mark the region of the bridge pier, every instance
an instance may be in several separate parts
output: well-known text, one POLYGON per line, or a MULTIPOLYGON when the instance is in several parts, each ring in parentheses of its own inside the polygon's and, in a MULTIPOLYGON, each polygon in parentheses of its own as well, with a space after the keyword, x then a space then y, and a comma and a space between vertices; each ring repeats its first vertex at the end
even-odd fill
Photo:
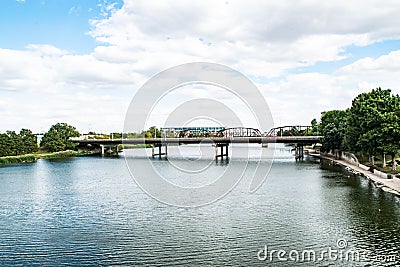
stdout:
POLYGON ((227 160, 229 155, 228 151, 229 143, 217 143, 215 144, 216 150, 216 154, 215 159, 218 160, 218 158, 224 159, 223 158, 225 157, 227 160), (220 149, 220 153, 218 153, 219 147, 220 149), (224 146, 225 148, 225 153, 224 150, 224 146))
POLYGON ((295 147, 295 157, 296 161, 299 160, 303 160, 304 158, 304 146, 300 144, 296 144, 295 147))
POLYGON ((116 144, 118 145, 106 145, 102 144, 100 145, 101 149, 101 154, 103 157, 106 153, 110 154, 114 154, 118 155, 119 151, 118 146, 120 145, 116 144), (114 150, 112 149, 115 148, 114 150))
MULTIPOLYGON (((320 142, 322 136, 312 136, 292 135, 286 136, 284 131, 280 131, 281 135, 275 135, 276 129, 268 134, 261 135, 260 131, 256 129, 251 129, 253 130, 238 128, 240 129, 226 129, 225 132, 218 132, 216 136, 212 135, 207 137, 203 136, 199 137, 188 137, 182 138, 174 137, 152 138, 96 139, 85 139, 81 140, 76 138, 70 140, 78 143, 78 148, 84 150, 93 150, 97 152, 101 152, 102 155, 109 154, 119 154, 118 145, 132 145, 141 144, 152 145, 152 154, 153 158, 157 156, 161 159, 162 155, 167 156, 167 144, 173 144, 177 145, 184 144, 211 144, 216 147, 215 159, 222 158, 228 158, 229 154, 229 143, 236 143, 234 144, 242 143, 261 144, 266 147, 268 143, 278 143, 295 144, 295 148, 291 149, 296 151, 296 159, 300 160, 304 158, 304 151, 303 146, 314 144, 320 142), (165 152, 162 151, 162 146, 165 146, 165 152), (158 152, 155 150, 158 146, 158 152)), ((296 132, 297 127, 293 127, 292 132, 296 132)), ((302 134, 301 130, 298 134, 302 134)))
POLYGON ((155 156, 158 156, 160 160, 163 154, 164 155, 165 155, 166 158, 168 154, 167 144, 164 144, 165 150, 165 152, 162 152, 162 150, 163 144, 159 143, 156 143, 151 146, 152 148, 152 158, 155 158, 155 156), (157 148, 158 146, 158 154, 155 150, 155 148, 157 148))

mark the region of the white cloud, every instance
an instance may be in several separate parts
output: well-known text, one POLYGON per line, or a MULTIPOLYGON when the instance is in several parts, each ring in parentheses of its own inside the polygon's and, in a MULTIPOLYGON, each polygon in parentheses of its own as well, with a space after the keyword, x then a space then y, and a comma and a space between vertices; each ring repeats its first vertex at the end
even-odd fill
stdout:
POLYGON ((275 118, 277 119, 276 124, 280 120, 290 123, 294 123, 298 122, 307 123, 313 118, 319 118, 320 112, 333 109, 345 109, 351 106, 351 100, 361 93, 379 87, 392 89, 392 93, 400 94, 400 83, 398 79, 400 75, 400 49, 381 56, 375 59, 369 58, 365 58, 343 67, 331 74, 309 73, 288 75, 277 82, 259 85, 262 91, 269 101, 275 118))
POLYGON ((120 62, 137 63, 136 69, 147 76, 171 66, 192 61, 208 61, 221 63, 236 68, 248 75, 261 76, 269 78, 278 77, 285 74, 288 69, 304 66, 308 66, 320 61, 335 61, 347 57, 342 53, 347 45, 365 45, 386 39, 394 39, 400 37, 400 30, 397 26, 400 22, 400 18, 396 15, 400 10, 400 5, 394 1, 379 3, 375 1, 336 1, 332 2, 310 1, 263 1, 192 1, 189 6, 186 1, 125 1, 124 6, 107 19, 91 21, 94 29, 91 33, 93 37, 108 45, 96 48, 95 54, 105 60, 120 62))
POLYGON ((364 58, 342 68, 340 72, 346 73, 357 72, 361 72, 366 75, 370 75, 379 72, 385 72, 400 71, 400 50, 396 50, 398 51, 393 51, 388 54, 375 59, 368 57, 364 58))
MULTIPOLYGON (((149 78, 161 70, 179 64, 196 61, 209 61, 227 65, 238 70, 255 80, 269 103, 277 123, 307 123, 325 109, 346 108, 359 92, 379 86, 399 91, 400 51, 393 51, 377 58, 365 57, 349 64, 329 74, 315 72, 309 73, 291 74, 296 68, 314 65, 318 62, 334 62, 348 57, 346 46, 363 46, 387 40, 400 39, 400 3, 396 1, 265 1, 180 1, 134 1, 126 0, 122 8, 117 10, 116 5, 106 1, 100 2, 104 17, 90 22, 93 28, 90 34, 101 43, 90 54, 76 55, 48 44, 31 44, 24 50, 0 49, 0 110, 1 130, 39 125, 47 126, 61 119, 86 129, 90 123, 93 129, 102 127, 109 130, 120 127, 127 106, 134 92, 149 78)), ((194 91, 193 95, 208 95, 202 91, 194 91)))

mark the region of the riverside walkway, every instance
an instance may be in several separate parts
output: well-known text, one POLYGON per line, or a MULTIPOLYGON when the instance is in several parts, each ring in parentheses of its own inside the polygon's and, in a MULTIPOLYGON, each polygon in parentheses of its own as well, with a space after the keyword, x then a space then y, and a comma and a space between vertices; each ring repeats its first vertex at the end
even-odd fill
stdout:
POLYGON ((349 168, 354 170, 373 182, 378 187, 385 191, 392 193, 398 196, 400 196, 400 179, 393 176, 393 178, 391 179, 383 178, 377 175, 372 173, 368 170, 366 170, 362 168, 357 165, 352 164, 344 160, 340 159, 335 159, 331 157, 325 156, 318 153, 311 153, 310 151, 309 155, 318 158, 329 160, 341 165, 349 168))

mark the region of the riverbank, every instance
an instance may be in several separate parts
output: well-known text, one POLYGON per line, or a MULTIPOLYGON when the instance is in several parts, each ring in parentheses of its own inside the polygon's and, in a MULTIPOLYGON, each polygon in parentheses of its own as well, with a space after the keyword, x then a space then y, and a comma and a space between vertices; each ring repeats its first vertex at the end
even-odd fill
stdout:
POLYGON ((35 162, 39 159, 52 159, 63 158, 80 156, 91 155, 92 153, 93 152, 84 151, 80 151, 66 150, 68 151, 63 151, 48 153, 36 153, 23 155, 13 156, 0 157, 0 166, 8 165, 12 164, 29 163, 35 162))
POLYGON ((326 156, 321 154, 309 151, 310 156, 322 159, 329 160, 335 163, 345 167, 353 173, 358 174, 368 179, 374 183, 377 187, 387 192, 392 193, 400 197, 400 179, 393 176, 393 179, 383 178, 378 175, 371 172, 365 168, 360 167, 361 164, 353 163, 340 159, 336 159, 333 157, 326 156))

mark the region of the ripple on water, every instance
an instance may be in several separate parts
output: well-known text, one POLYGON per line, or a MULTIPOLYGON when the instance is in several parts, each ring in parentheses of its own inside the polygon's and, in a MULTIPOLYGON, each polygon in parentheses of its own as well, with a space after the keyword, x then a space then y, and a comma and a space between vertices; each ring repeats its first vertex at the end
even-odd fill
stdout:
MULTIPOLYGON (((270 266, 270 262, 259 262, 256 253, 266 245, 271 249, 299 250, 310 249, 320 251, 329 247, 335 248, 338 239, 346 239, 348 247, 363 250, 370 256, 361 263, 350 263, 350 265, 379 265, 378 255, 398 255, 400 222, 399 199, 375 187, 362 178, 323 168, 314 160, 296 163, 288 151, 284 149, 277 154, 276 160, 264 185, 254 194, 247 193, 252 173, 246 173, 236 188, 219 202, 200 208, 189 209, 166 206, 149 197, 138 188, 130 177, 123 158, 103 158, 91 157, 52 162, 42 160, 35 164, 0 168, 0 266, 18 266, 34 265, 47 266, 70 265, 80 266, 106 265, 209 266, 270 266)), ((297 265, 310 266, 310 262, 300 263, 274 261, 271 266, 290 266, 297 265)), ((318 266, 349 266, 348 262, 323 261, 318 266)), ((227 166, 212 164, 208 173, 218 173, 227 166)), ((152 161, 161 170, 169 167, 166 161, 152 161)), ((242 164, 242 161, 231 160, 230 164, 242 164)), ((394 262, 386 262, 386 266, 396 266, 394 262)), ((204 164, 195 160, 189 164, 204 164)), ((166 169, 166 173, 174 173, 166 169)))

